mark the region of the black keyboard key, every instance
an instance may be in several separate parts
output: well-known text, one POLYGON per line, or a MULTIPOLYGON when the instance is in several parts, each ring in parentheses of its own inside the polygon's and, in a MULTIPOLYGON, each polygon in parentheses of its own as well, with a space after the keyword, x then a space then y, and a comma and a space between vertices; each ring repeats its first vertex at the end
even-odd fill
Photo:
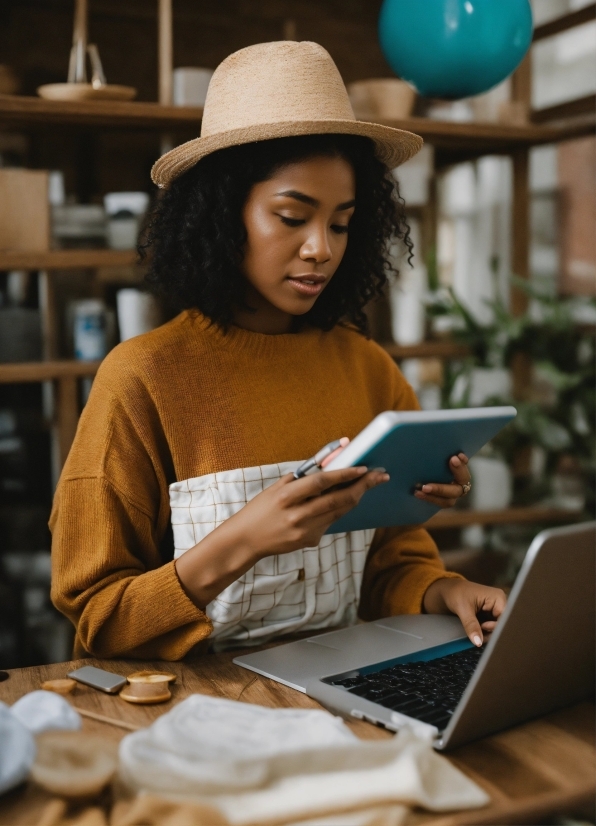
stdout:
POLYGON ((398 664, 366 675, 333 681, 332 684, 342 687, 351 693, 408 716, 435 725, 440 731, 446 727, 477 665, 483 650, 473 648, 432 660, 398 664))
POLYGON ((349 689, 355 686, 364 684, 364 681, 360 678, 345 678, 347 679, 337 680, 330 683, 335 686, 339 686, 344 687, 349 689))

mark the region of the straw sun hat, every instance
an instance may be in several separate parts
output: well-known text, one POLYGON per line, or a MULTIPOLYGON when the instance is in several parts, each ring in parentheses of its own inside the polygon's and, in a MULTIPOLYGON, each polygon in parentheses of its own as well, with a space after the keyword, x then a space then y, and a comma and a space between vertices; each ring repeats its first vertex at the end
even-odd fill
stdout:
POLYGON ((185 143, 164 154, 152 167, 152 180, 164 189, 177 177, 195 165, 200 159, 217 150, 246 143, 290 136, 337 133, 367 136, 373 140, 378 158, 392 169, 419 152, 423 142, 419 136, 403 130, 356 120, 343 81, 329 53, 315 42, 280 41, 253 45, 233 53, 216 68, 209 86, 202 121, 201 136, 185 143))

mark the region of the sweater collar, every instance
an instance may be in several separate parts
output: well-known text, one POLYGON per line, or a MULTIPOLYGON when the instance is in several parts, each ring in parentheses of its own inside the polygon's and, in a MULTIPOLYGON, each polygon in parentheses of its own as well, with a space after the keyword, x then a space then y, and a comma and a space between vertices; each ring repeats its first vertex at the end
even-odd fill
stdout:
POLYGON ((189 323, 194 329, 203 333, 215 348, 222 348, 231 351, 250 353, 256 356, 278 356, 311 345, 319 343, 322 337, 330 334, 318 329, 309 328, 298 332, 272 335, 254 332, 232 325, 225 331, 198 310, 185 310, 179 317, 181 323, 189 323))

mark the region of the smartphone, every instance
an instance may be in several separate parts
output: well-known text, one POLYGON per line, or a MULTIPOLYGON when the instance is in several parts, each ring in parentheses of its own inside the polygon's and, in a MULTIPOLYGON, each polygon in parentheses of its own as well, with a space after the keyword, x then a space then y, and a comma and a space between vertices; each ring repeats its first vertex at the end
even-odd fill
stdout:
POLYGON ((110 694, 115 694, 128 682, 125 677, 91 666, 86 666, 70 672, 67 676, 84 684, 110 694))

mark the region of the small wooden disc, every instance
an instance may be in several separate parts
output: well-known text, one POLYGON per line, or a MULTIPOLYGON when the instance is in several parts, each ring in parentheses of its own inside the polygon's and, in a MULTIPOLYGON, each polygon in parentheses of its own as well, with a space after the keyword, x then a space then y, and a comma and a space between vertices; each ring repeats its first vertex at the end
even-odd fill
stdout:
POLYGON ((176 678, 176 675, 168 672, 163 672, 147 670, 144 670, 135 672, 127 676, 128 683, 149 682, 175 682, 176 678))
POLYGON ((63 679, 48 680, 41 683, 41 689, 54 692, 60 694, 67 694, 72 692, 76 685, 76 681, 69 678, 65 678, 63 679))
POLYGON ((168 690, 164 693, 146 696, 139 696, 132 694, 125 687, 118 695, 127 702, 137 704, 155 704, 165 702, 171 699, 171 692, 168 690))

